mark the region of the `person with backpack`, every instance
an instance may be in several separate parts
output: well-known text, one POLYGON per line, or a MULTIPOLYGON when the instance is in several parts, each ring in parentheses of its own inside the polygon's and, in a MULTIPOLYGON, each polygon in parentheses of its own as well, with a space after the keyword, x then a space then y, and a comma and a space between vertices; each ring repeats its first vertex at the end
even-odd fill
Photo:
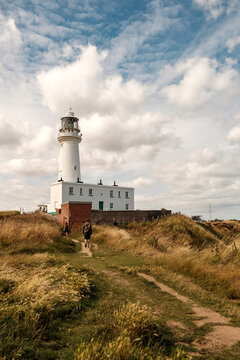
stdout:
POLYGON ((90 220, 88 220, 84 223, 83 228, 83 233, 85 241, 85 247, 90 247, 89 245, 90 239, 92 232, 92 227, 90 223, 90 220))

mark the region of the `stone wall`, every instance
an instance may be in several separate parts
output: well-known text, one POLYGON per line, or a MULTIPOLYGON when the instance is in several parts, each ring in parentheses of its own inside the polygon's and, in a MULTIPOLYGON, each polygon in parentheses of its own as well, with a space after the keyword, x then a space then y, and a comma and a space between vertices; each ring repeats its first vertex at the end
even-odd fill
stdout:
POLYGON ((119 224, 124 224, 131 222, 140 222, 151 221, 155 219, 162 218, 160 217, 171 215, 171 210, 162 209, 160 210, 144 210, 122 211, 107 211, 93 210, 91 211, 92 217, 92 223, 95 224, 112 224, 113 222, 113 217, 114 219, 115 217, 119 224))

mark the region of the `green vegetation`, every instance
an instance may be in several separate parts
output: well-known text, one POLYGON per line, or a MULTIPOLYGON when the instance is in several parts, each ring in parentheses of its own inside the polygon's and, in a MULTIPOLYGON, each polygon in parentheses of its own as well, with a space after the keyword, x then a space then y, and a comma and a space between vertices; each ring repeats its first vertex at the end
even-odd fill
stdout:
MULTIPOLYGON (((131 224, 122 229, 109 226, 93 226, 94 231, 91 241, 99 246, 92 248, 93 258, 89 258, 80 253, 81 244, 63 237, 61 226, 55 222, 38 214, 26 215, 15 214, 2 217, 0 229, 0 360, 18 359, 105 360, 173 360, 200 359, 198 352, 202 354, 204 359, 224 360, 229 359, 239 359, 240 346, 237 344, 218 353, 212 349, 198 350, 195 344, 202 340, 212 329, 212 325, 208 324, 198 327, 195 323, 196 318, 189 303, 182 302, 136 275, 139 271, 147 273, 198 303, 213 309, 232 319, 232 324, 240 324, 240 290, 239 240, 240 226, 238 222, 196 224, 186 217, 179 215, 165 218, 153 223, 131 224)), ((83 241, 81 232, 72 232, 72 238, 83 241)))

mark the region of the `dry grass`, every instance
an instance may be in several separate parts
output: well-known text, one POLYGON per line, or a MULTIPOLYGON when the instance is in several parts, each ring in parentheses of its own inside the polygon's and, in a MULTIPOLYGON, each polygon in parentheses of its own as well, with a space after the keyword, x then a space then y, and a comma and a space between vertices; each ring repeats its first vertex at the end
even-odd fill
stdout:
POLYGON ((203 227, 182 215, 178 215, 165 218, 157 222, 138 224, 140 223, 129 224, 126 230, 105 226, 98 227, 96 238, 114 250, 119 251, 127 250, 135 254, 141 254, 150 259, 152 263, 170 270, 172 272, 182 274, 187 277, 194 280, 202 286, 213 291, 219 292, 231 299, 240 299, 240 223, 232 221, 208 224, 203 227), (220 233, 214 234, 217 228, 222 234, 220 238, 220 233))
POLYGON ((131 238, 129 234, 126 230, 115 227, 99 225, 94 233, 92 237, 92 241, 101 244, 106 245, 111 248, 116 249, 119 251, 121 251, 127 248, 129 248, 135 244, 135 240, 131 238))
POLYGON ((177 273, 181 273, 187 277, 194 279, 203 286, 214 291, 219 291, 226 294, 227 297, 233 299, 240 299, 240 267, 233 264, 222 265, 224 264, 210 264, 206 261, 208 258, 206 252, 202 253, 196 253, 191 250, 181 249, 178 248, 170 253, 158 254, 155 258, 155 263, 177 273))
POLYGON ((0 211, 0 218, 6 217, 10 217, 11 215, 11 217, 17 215, 21 214, 20 213, 19 211, 0 211))
POLYGON ((168 329, 155 323, 150 310, 146 305, 141 306, 140 303, 127 303, 114 312, 112 321, 113 327, 112 333, 114 336, 106 342, 103 337, 97 339, 93 339, 89 342, 82 342, 74 354, 74 360, 103 360, 108 359, 123 360, 162 360, 166 359, 171 360, 183 360, 192 359, 179 349, 171 350, 174 343, 170 340, 171 334, 168 329), (167 357, 169 353, 173 353, 171 357, 167 357))
POLYGON ((24 266, 17 270, 9 265, 4 264, 0 266, 0 277, 1 281, 7 281, 14 284, 11 293, 6 295, 14 299, 19 304, 28 304, 32 308, 43 307, 50 309, 60 303, 77 303, 85 296, 89 294, 90 290, 90 284, 87 275, 83 273, 78 273, 69 266, 65 265, 58 267, 45 267, 43 266, 31 268, 24 266))
POLYGON ((87 274, 63 263, 64 258, 62 253, 72 251, 75 246, 71 241, 61 238, 61 227, 53 221, 43 218, 39 214, 23 215, 13 214, 10 216, 0 217, 0 358, 13 359, 37 359, 36 350, 41 351, 40 344, 44 338, 53 336, 59 331, 57 323, 59 317, 63 319, 79 309, 80 301, 90 294, 90 283, 87 274))
POLYGON ((209 223, 206 224, 206 226, 215 231, 220 237, 224 237, 226 238, 234 236, 235 234, 239 234, 240 230, 240 222, 228 220, 229 221, 221 221, 223 222, 216 221, 209 223))
POLYGON ((58 239, 61 235, 61 231, 59 225, 52 221, 48 221, 37 214, 30 215, 20 215, 12 217, 8 217, 1 220, 0 229, 0 246, 12 246, 18 243, 30 244, 41 243, 52 243, 54 239, 58 239))
POLYGON ((177 246, 188 246, 199 249, 203 248, 206 246, 211 245, 212 246, 218 244, 218 239, 212 234, 204 229, 187 217, 183 215, 177 215, 173 216, 166 217, 157 222, 152 223, 152 226, 148 227, 144 233, 141 228, 139 229, 137 223, 135 226, 137 231, 140 235, 143 241, 148 243, 158 249, 162 251, 166 250, 169 248, 177 246))

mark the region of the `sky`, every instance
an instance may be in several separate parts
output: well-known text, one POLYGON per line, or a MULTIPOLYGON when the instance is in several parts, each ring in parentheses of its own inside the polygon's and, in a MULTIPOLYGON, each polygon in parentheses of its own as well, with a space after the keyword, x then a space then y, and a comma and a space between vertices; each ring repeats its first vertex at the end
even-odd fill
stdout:
POLYGON ((81 173, 83 182, 96 184, 101 177, 104 185, 113 184, 114 179, 119 185, 133 186, 135 190, 135 209, 169 209, 189 215, 201 215, 206 219, 210 218, 209 205, 212 211, 212 218, 240 220, 240 0, 56 0, 0 0, 0 211, 23 208, 27 211, 35 210, 37 206, 50 200, 50 184, 57 180, 59 149, 57 138, 61 118, 71 107, 78 119, 83 136, 80 148, 81 173))

